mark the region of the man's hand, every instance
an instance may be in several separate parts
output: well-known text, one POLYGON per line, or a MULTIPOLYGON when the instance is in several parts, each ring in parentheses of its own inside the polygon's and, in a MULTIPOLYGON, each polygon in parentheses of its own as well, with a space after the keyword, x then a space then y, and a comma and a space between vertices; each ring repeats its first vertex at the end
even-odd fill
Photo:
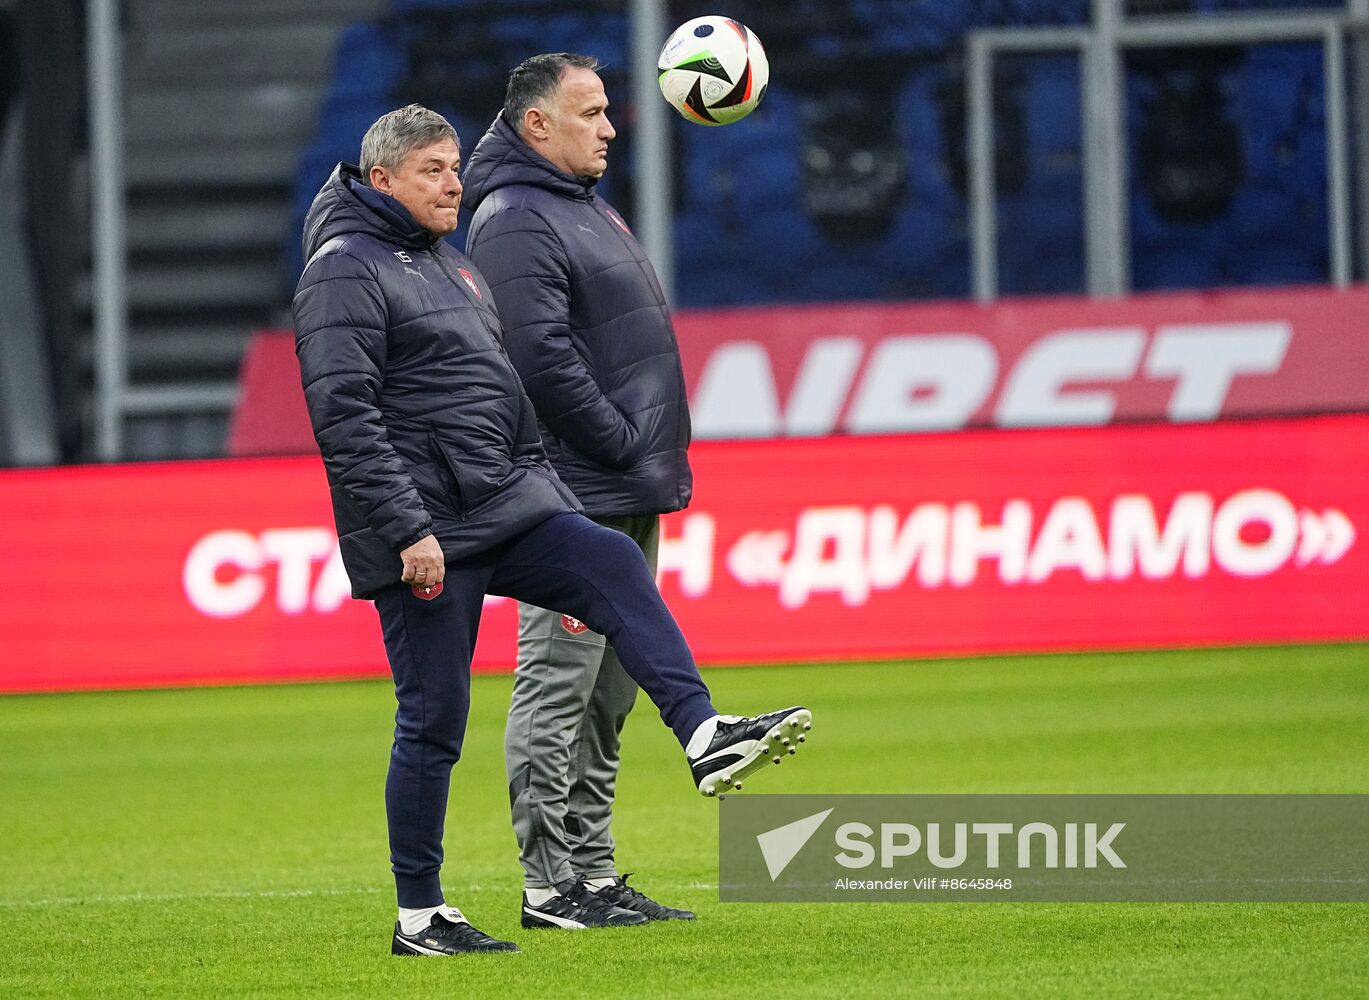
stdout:
POLYGON ((400 552, 403 563, 402 581, 420 587, 432 587, 441 583, 445 574, 445 562, 443 553, 439 544, 434 536, 429 534, 400 552))

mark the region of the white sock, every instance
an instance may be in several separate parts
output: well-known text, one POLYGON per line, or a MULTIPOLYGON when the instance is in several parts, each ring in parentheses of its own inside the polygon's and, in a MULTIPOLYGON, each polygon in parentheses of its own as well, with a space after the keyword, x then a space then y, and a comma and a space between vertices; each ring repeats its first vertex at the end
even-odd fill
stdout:
POLYGON ((525 892, 529 905, 536 907, 543 905, 548 901, 561 894, 554 888, 543 888, 525 887, 525 892))
POLYGON ((615 884, 617 880, 616 876, 602 877, 584 880, 584 884, 592 890, 595 891, 615 884))
POLYGON ((686 746, 686 757, 697 757, 703 754, 716 732, 717 726, 722 717, 717 714, 701 722, 692 735, 686 746))
POLYGON ((433 907, 417 908, 399 908, 399 919, 401 934, 414 935, 426 929, 431 923, 433 915, 440 913, 453 923, 468 922, 460 910, 443 903, 433 907))

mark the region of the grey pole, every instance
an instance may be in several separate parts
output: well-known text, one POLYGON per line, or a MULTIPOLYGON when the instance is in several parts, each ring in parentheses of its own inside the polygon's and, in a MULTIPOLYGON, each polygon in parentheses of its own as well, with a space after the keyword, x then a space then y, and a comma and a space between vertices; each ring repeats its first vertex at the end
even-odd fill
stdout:
POLYGON ((1083 58, 1085 160, 1084 165, 1087 284, 1090 295, 1119 295, 1129 290, 1129 229, 1126 215, 1127 207, 1124 109, 1121 97, 1123 74, 1117 35, 1119 10, 1117 0, 1092 0, 1093 31, 1083 58))
MULTIPOLYGON (((0 202, 0 301, 5 304, 0 316, 0 464, 47 465, 56 463, 60 458, 48 354, 39 317, 29 254, 24 237, 24 206, 21 199, 8 198, 0 202)), ((0 190, 23 192, 22 148, 24 130, 30 127, 30 109, 21 101, 0 134, 0 190)))
POLYGON ((127 373, 127 323, 125 201, 122 106, 122 59, 118 0, 89 0, 87 7, 88 101, 90 108, 93 278, 92 301, 96 395, 95 433, 98 458, 107 461, 119 460, 123 451, 122 405, 127 373))
POLYGON ((976 301, 991 302, 998 296, 994 142, 992 123, 992 50, 984 38, 971 36, 968 48, 968 62, 966 74, 968 125, 966 132, 967 153, 970 175, 971 250, 973 261, 973 290, 976 301))
POLYGON ((1328 26, 1324 41, 1324 86, 1327 122, 1328 213, 1330 218, 1331 280, 1338 287, 1347 287, 1351 281, 1353 269, 1352 262, 1351 216, 1348 168, 1347 117, 1345 95, 1344 40, 1340 29, 1328 26))
POLYGON ((665 20, 665 0, 631 0, 631 94, 636 113, 635 160, 636 229, 657 273, 668 301, 673 301, 674 267, 671 234, 671 208, 673 188, 673 166, 669 153, 669 132, 668 107, 658 88, 657 58, 668 31, 665 20))

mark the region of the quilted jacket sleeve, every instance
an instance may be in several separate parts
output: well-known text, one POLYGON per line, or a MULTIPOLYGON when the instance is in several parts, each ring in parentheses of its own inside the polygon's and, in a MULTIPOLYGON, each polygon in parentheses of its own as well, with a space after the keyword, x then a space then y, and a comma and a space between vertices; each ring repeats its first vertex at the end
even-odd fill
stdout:
POLYGON ((343 251, 325 254, 309 265, 294 299, 296 346, 310 419, 334 490, 341 490, 364 517, 369 528, 398 551, 432 532, 432 521, 387 434, 378 401, 386 369, 387 321, 385 302, 377 278, 365 262, 343 251))
POLYGON ((506 349, 543 424, 561 440, 601 464, 620 470, 632 467, 645 443, 640 432, 603 393, 570 336, 569 262, 564 248, 546 221, 532 210, 503 210, 489 219, 476 235, 469 251, 493 290, 503 323, 506 349))

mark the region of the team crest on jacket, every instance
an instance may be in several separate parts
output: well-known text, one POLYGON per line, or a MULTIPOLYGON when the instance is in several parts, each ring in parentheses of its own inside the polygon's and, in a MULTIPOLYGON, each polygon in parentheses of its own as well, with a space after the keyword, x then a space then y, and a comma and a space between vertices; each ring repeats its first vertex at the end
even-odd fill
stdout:
POLYGON ((475 281, 471 272, 464 268, 458 268, 458 272, 469 287, 479 299, 483 299, 483 296, 475 281))
POLYGON ((612 222, 618 226, 623 231, 631 236, 631 232, 628 226, 615 210, 606 208, 606 213, 612 222))
POLYGON ((561 621, 563 628, 569 633, 573 635, 578 635, 588 630, 588 626, 576 618, 569 615, 563 614, 561 621))

